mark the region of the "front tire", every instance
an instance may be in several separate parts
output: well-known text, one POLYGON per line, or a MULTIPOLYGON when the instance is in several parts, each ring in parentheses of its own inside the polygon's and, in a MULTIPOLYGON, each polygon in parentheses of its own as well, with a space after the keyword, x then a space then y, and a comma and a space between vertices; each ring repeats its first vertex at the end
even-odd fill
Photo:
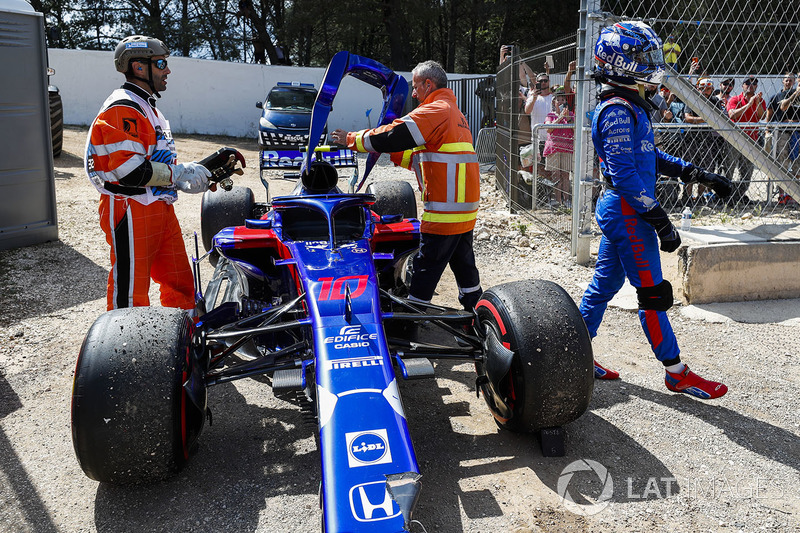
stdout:
POLYGON ((206 390, 198 371, 191 345, 193 324, 184 310, 170 308, 136 307, 110 311, 100 316, 89 330, 80 351, 75 373, 72 400, 72 438, 77 459, 87 476, 97 481, 122 484, 158 481, 177 473, 185 464, 194 448, 204 422, 206 390), (191 381, 195 402, 190 398, 183 386, 187 379, 191 381))
MULTIPOLYGON (((593 358, 590 337, 577 306, 563 288, 553 282, 538 280, 528 280, 503 284, 485 291, 475 308, 481 324, 506 348, 514 353, 509 368, 493 382, 487 379, 479 380, 481 391, 499 426, 512 431, 528 433, 544 428, 561 426, 578 418, 588 407, 593 389, 593 358)), ((486 361, 475 364, 479 376, 486 376, 486 368, 497 361, 486 361)), ((487 349, 486 358, 497 357, 497 353, 487 349)))
MULTIPOLYGON (((227 227, 244 225, 246 219, 252 217, 255 204, 253 191, 247 187, 234 186, 229 192, 219 189, 215 191, 206 191, 203 195, 201 205, 201 236, 205 250, 209 251, 213 250, 213 237, 221 230, 227 227)), ((216 252, 212 252, 210 259, 212 265, 216 266, 219 257, 216 252)))

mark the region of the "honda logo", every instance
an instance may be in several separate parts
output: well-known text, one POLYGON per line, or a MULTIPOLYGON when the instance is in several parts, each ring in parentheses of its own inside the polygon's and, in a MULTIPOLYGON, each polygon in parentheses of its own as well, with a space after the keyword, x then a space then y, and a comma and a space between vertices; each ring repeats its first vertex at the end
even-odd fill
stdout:
POLYGON ((355 519, 361 522, 372 522, 390 519, 399 516, 401 513, 399 506, 391 497, 387 490, 385 481, 375 481, 357 485, 351 488, 349 494, 349 499, 351 510, 355 519))

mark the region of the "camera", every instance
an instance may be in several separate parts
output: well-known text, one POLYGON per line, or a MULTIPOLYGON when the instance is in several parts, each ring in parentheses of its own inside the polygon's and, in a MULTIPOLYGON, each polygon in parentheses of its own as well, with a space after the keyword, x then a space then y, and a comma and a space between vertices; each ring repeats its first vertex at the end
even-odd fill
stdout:
POLYGON ((542 83, 540 82, 536 82, 535 85, 536 90, 541 90, 542 88, 542 83))

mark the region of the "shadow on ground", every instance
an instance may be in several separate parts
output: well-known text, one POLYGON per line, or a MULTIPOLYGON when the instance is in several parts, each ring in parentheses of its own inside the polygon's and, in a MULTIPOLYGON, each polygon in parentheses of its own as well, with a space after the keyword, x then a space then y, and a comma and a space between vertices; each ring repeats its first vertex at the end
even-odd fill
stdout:
MULTIPOLYGON (((6 434, 0 430, 0 496, 0 507, 7 523, 16 523, 19 531, 56 532, 57 530, 42 500, 6 434)), ((0 420, 23 406, 21 400, 0 372, 0 420)))
POLYGON ((73 248, 59 241, 55 241, 11 250, 0 251, 0 276, 3 280, 3 287, 0 291, 0 325, 9 325, 36 316, 45 315, 105 296, 108 271, 101 267, 73 248), (58 299, 49 297, 58 294, 58 299))

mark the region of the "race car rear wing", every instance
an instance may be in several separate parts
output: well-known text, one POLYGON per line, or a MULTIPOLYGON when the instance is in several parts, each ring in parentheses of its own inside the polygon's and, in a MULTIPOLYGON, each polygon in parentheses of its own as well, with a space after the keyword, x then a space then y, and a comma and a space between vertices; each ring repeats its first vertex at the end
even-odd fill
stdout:
MULTIPOLYGON (((405 78, 376 61, 344 51, 340 51, 334 55, 329 64, 320 87, 312 112, 309 139, 319 139, 324 129, 333 106, 333 102, 343 77, 350 75, 382 90, 384 103, 377 125, 379 126, 390 123, 400 116, 408 94, 408 84, 405 78)), ((376 152, 369 152, 363 176, 355 191, 360 189, 380 155, 376 152)), ((313 147, 309 145, 301 165, 301 175, 310 166, 314 152, 313 147)))

